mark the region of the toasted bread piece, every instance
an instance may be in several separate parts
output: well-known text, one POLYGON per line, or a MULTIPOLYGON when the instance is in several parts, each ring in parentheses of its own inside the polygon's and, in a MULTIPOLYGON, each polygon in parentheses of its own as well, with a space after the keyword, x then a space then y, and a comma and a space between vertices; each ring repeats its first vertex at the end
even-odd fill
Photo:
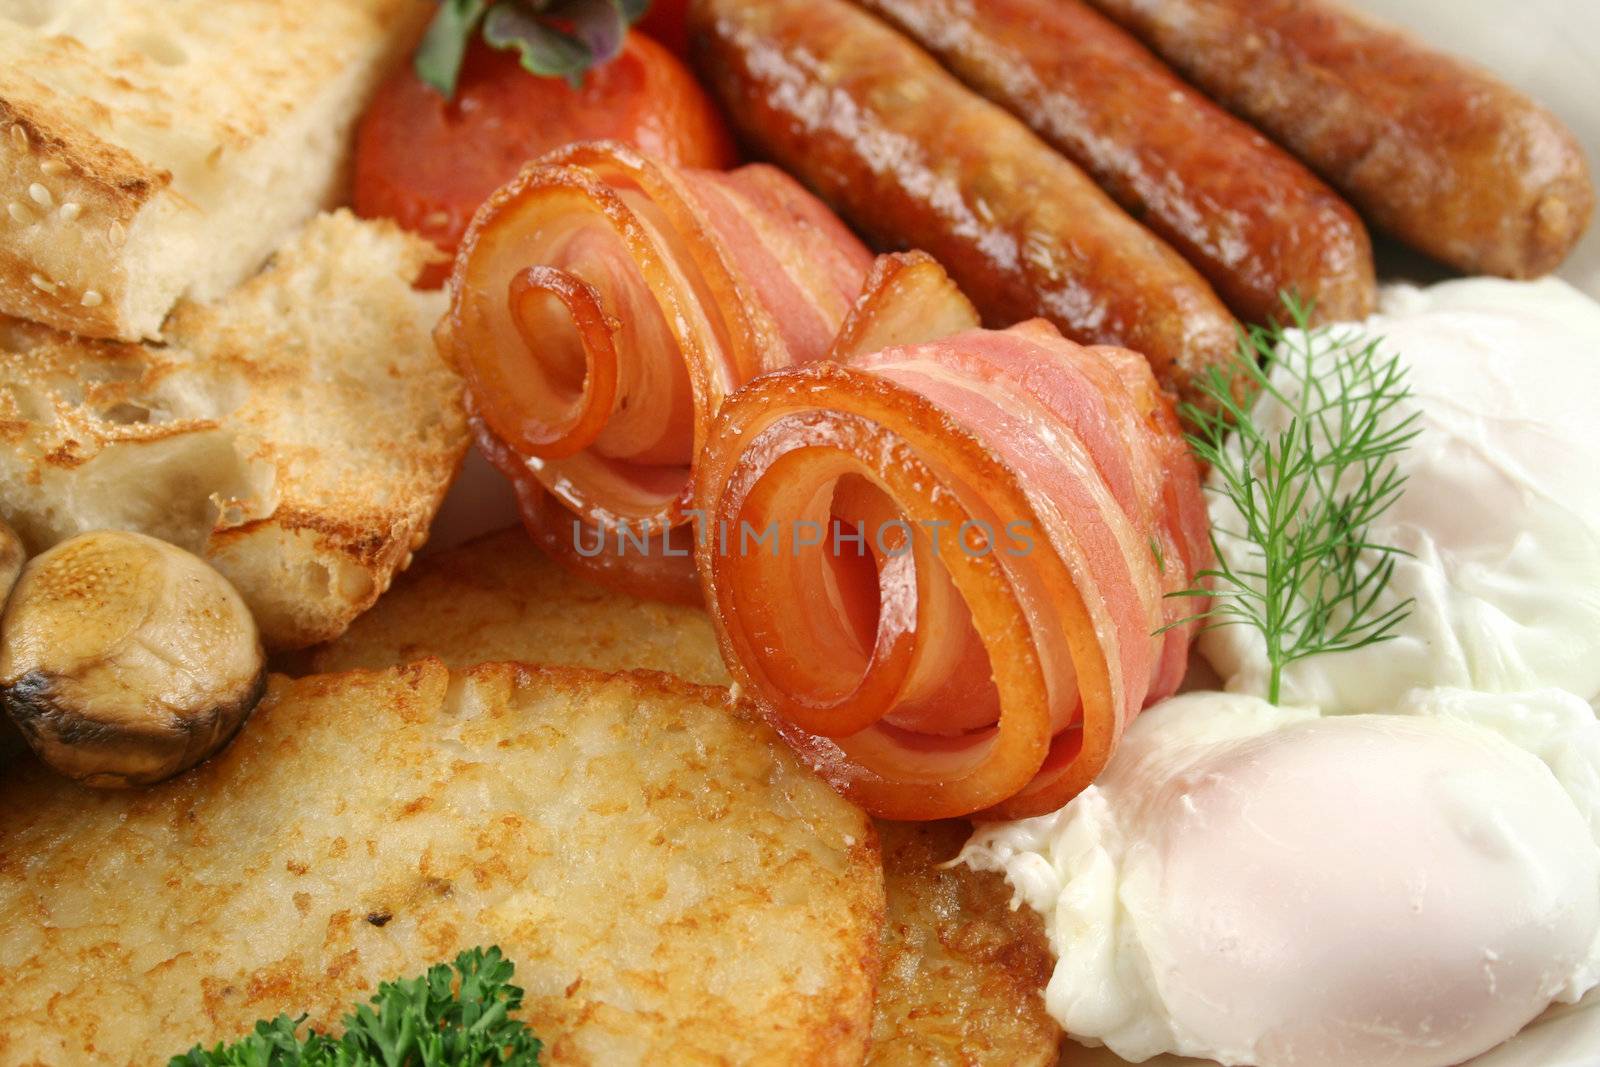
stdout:
POLYGON ((645 672, 625 676, 500 664, 454 673, 431 660, 390 671, 273 679, 266 699, 230 749, 191 773, 144 792, 85 791, 30 765, 0 785, 0 1064, 152 1065, 192 1046, 242 1036, 257 1018, 308 1012, 310 1025, 337 1029, 342 1013, 384 979, 412 975, 473 945, 500 945, 527 994, 522 1015, 546 1044, 542 1064, 860 1064, 865 1049, 884 903, 871 822, 802 765, 764 724, 725 702, 725 693, 645 672))
MULTIPOLYGON (((1053 965, 1043 926, 1034 912, 1010 909, 1011 892, 999 875, 959 867, 942 871, 936 866, 957 854, 968 830, 964 822, 909 824, 880 822, 889 920, 884 927, 884 966, 874 1013, 871 1064, 878 1066, 960 1064, 966 1067, 1025 1067, 1055 1063, 1062 1032, 1044 1011, 1042 991, 1053 965)), ((435 655, 458 667, 497 657, 613 669, 641 666, 672 671, 718 685, 727 681, 708 619, 701 610, 638 600, 588 584, 546 560, 516 527, 422 559, 339 640, 313 651, 309 661, 318 671, 387 666, 435 655)))
POLYGON ((0 0, 0 312, 84 335, 132 340, 160 337, 163 320, 181 294, 203 302, 220 296, 254 271, 283 240, 321 208, 334 206, 346 192, 351 126, 378 82, 410 46, 433 5, 412 0, 0 0))
POLYGON ((940 866, 958 853, 972 829, 965 820, 903 824, 878 819, 888 905, 884 934, 884 953, 868 1067, 1050 1067, 1058 1062, 1063 1033, 1046 1011, 1042 992, 1055 966, 1040 916, 1027 907, 1011 907, 1012 891, 999 874, 940 866))
POLYGON ((537 550, 520 526, 493 533, 462 546, 424 558, 385 595, 380 607, 358 619, 341 638, 310 653, 309 668, 320 673, 363 667, 381 668, 432 656, 461 667, 494 660, 520 660, 612 670, 639 668, 665 671, 691 682, 720 685, 730 682, 706 613, 679 605, 640 600, 595 586, 566 572, 537 550))
POLYGON ((167 347, 84 341, 14 320, 0 320, 0 511, 32 553, 96 527, 130 529, 163 538, 204 556, 230 579, 249 603, 269 647, 296 647, 333 637, 376 599, 418 546, 468 444, 458 379, 438 358, 429 333, 439 311, 438 294, 418 294, 409 287, 432 248, 386 223, 367 223, 340 211, 314 220, 279 253, 269 268, 213 305, 182 304, 173 315, 167 347))

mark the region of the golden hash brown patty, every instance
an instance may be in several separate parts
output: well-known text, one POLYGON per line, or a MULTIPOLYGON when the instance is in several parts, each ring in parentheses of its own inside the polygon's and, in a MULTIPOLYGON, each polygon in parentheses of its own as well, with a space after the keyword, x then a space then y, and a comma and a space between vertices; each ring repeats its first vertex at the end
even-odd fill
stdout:
POLYGON ((610 677, 587 670, 493 664, 455 672, 429 659, 402 669, 272 680, 266 699, 229 750, 192 772, 148 791, 91 792, 30 764, 10 768, 0 788, 0 1064, 149 1066, 199 1043, 240 1037, 259 1018, 308 1012, 313 1026, 329 1027, 384 979, 413 975, 469 946, 498 944, 517 965, 516 982, 528 990, 524 1016, 546 1043, 546 1064, 860 1064, 868 1037, 884 907, 875 834, 869 820, 803 767, 765 726, 725 703, 725 693, 646 672, 610 677))
POLYGON ((368 613, 359 618, 341 638, 311 653, 310 667, 319 673, 361 667, 382 668, 434 655, 454 667, 503 660, 591 667, 606 670, 642 668, 665 671, 692 682, 721 685, 729 683, 709 620, 702 610, 647 601, 606 590, 568 574, 535 548, 522 528, 514 526, 449 550, 422 557, 368 613))
MULTIPOLYGON (((1011 910, 1009 889, 998 875, 959 867, 943 871, 937 866, 957 853, 969 829, 963 821, 928 824, 880 823, 889 919, 884 930, 884 968, 874 1012, 872 1067, 1014 1067, 1055 1064, 1062 1033, 1045 1012, 1041 993, 1053 965, 1041 920, 1027 909, 1011 910)), ((520 528, 511 528, 420 559, 383 599, 340 639, 312 653, 316 670, 384 667, 433 654, 460 667, 495 658, 573 664, 608 669, 647 667, 710 683, 728 682, 709 621, 702 610, 643 601, 594 586, 566 573, 539 553, 520 528)))
POLYGON ((1050 1067, 1058 1062, 1063 1033, 1045 1010, 1043 991, 1054 965, 1040 916, 1027 907, 1011 908, 1012 890, 998 874, 940 865, 957 855, 972 829, 963 819, 924 823, 877 822, 884 863, 887 905, 882 972, 875 1011, 869 1067, 1050 1067))

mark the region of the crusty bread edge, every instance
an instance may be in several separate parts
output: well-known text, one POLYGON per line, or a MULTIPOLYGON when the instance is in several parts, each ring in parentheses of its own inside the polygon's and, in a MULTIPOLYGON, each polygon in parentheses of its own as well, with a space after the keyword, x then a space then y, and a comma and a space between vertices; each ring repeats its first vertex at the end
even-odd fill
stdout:
MULTIPOLYGON (((171 174, 145 166, 133 155, 69 123, 55 123, 57 133, 48 132, 48 124, 28 106, 0 97, 0 190, 1 230, 27 225, 16 220, 14 212, 35 217, 69 202, 78 204, 82 217, 101 230, 93 243, 112 261, 136 216, 171 184, 171 174), (65 168, 50 179, 53 206, 45 209, 31 198, 30 189, 48 167, 65 168)), ((8 243, 0 242, 0 314, 36 321, 83 337, 118 337, 121 325, 125 280, 123 269, 116 270, 117 290, 86 293, 62 292, 58 283, 39 274, 35 263, 16 254, 8 243)))

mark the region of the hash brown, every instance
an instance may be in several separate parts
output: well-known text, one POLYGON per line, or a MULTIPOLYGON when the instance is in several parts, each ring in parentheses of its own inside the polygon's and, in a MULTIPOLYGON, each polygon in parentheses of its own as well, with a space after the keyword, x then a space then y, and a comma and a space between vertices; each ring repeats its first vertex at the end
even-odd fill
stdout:
POLYGON ((643 668, 667 672, 691 682, 719 685, 729 684, 712 627, 703 610, 642 600, 597 587, 561 569, 536 549, 523 529, 513 527, 483 536, 457 548, 427 556, 397 580, 376 609, 358 618, 342 638, 309 654, 311 671, 326 672, 361 667, 382 668, 434 655, 454 667, 499 660, 561 664, 607 670, 643 668))
MULTIPOLYGON (((1010 909, 1011 892, 999 875, 960 867, 943 871, 936 866, 956 854, 965 840, 966 823, 878 823, 882 837, 888 914, 883 948, 885 964, 877 996, 869 1060, 873 1067, 928 1067, 945 1064, 1003 1067, 1054 1064, 1062 1033, 1044 1011, 1041 993, 1053 965, 1041 921, 1031 911, 1010 909)), ((547 560, 519 528, 511 528, 421 559, 382 600, 335 642, 312 651, 311 664, 318 671, 388 666, 433 654, 458 667, 493 658, 569 663, 604 669, 646 667, 674 672, 701 682, 728 682, 708 618, 702 610, 643 601, 584 582, 547 560)))
POLYGON ((646 672, 612 677, 585 670, 493 664, 455 673, 434 659, 394 670, 272 680, 267 698, 231 748, 191 773, 143 792, 93 792, 62 781, 30 762, 0 782, 0 1064, 149 1066, 193 1045, 241 1036, 257 1018, 308 1011, 310 1024, 327 1028, 382 979, 412 975, 473 945, 500 944, 527 993, 523 1015, 546 1044, 545 1064, 860 1064, 867 1040, 883 910, 878 851, 870 822, 794 758, 768 727, 725 703, 725 693, 646 672))
POLYGON ((1012 890, 998 874, 940 866, 958 853, 972 830, 964 820, 918 823, 879 821, 877 825, 883 857, 887 906, 882 973, 878 990, 868 1067, 1050 1067, 1058 1062, 1063 1033, 1046 1011, 1042 992, 1054 966, 1040 915, 1028 908, 1011 908, 1012 890))

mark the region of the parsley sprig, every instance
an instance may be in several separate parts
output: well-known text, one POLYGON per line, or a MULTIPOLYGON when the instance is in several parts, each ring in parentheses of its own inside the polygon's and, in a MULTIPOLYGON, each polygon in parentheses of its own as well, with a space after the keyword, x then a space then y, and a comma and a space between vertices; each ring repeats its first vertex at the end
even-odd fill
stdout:
POLYGON ((1400 416, 1397 410, 1411 394, 1399 355, 1384 352, 1382 340, 1350 327, 1311 329, 1306 306, 1285 296, 1290 326, 1253 327, 1240 337, 1239 367, 1213 368, 1202 388, 1216 410, 1184 405, 1192 450, 1213 472, 1206 488, 1231 503, 1229 525, 1213 524, 1211 538, 1217 565, 1198 574, 1195 587, 1171 595, 1213 599, 1208 608, 1172 626, 1203 619, 1209 628, 1242 624, 1253 626, 1264 636, 1269 671, 1268 700, 1279 701, 1283 670, 1297 660, 1317 654, 1353 650, 1391 639, 1414 605, 1411 598, 1378 610, 1403 549, 1374 541, 1370 527, 1400 497, 1406 481, 1395 459, 1421 432, 1416 410, 1400 416), (1278 402, 1272 426, 1261 424, 1253 408, 1263 395, 1278 402), (1273 383, 1274 368, 1283 368, 1283 386, 1273 383), (1238 371, 1245 385, 1239 389, 1229 371, 1238 371))
POLYGON ((509 982, 515 968, 496 947, 471 949, 458 955, 453 966, 440 963, 418 978, 381 983, 371 1001, 344 1018, 345 1033, 337 1039, 313 1030, 298 1036, 305 1017, 293 1019, 286 1015, 257 1023, 253 1031, 238 1041, 206 1050, 198 1046, 170 1060, 167 1067, 491 1067, 537 1067, 541 1045, 521 1021, 509 1017, 521 1004, 523 990, 509 982))

